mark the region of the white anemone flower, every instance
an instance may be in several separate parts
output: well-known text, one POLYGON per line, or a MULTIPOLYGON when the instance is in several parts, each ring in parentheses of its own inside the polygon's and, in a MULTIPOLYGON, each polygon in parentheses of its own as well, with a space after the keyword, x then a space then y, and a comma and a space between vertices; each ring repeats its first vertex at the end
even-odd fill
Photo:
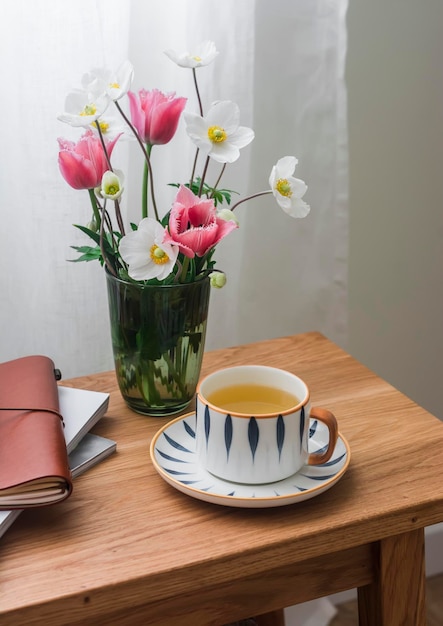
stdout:
POLYGON ((128 270, 129 276, 136 280, 148 280, 154 278, 162 280, 170 274, 174 267, 178 254, 179 250, 178 246, 163 243, 165 228, 156 220, 152 218, 145 218, 141 220, 138 229, 129 233, 122 238, 119 245, 119 251, 123 260, 129 265, 128 270))
POLYGON ((214 42, 208 40, 199 44, 192 53, 188 52, 180 52, 180 53, 170 49, 165 51, 165 54, 174 62, 181 67, 194 69, 195 68, 209 65, 216 57, 219 53, 216 49, 214 42))
POLYGON ((124 190, 123 182, 124 178, 122 171, 111 171, 107 170, 103 175, 101 182, 101 186, 99 190, 99 193, 101 197, 113 200, 118 200, 121 196, 124 190))
POLYGON ((230 101, 220 101, 213 104, 205 117, 190 113, 185 113, 184 116, 187 126, 186 130, 193 143, 206 155, 220 163, 232 163, 240 157, 240 149, 249 144, 254 138, 254 130, 239 125, 240 113, 238 105, 230 101))
POLYGON ((117 135, 121 135, 121 140, 133 140, 133 135, 128 133, 128 128, 115 118, 106 116, 102 116, 93 123, 90 127, 94 133, 98 133, 97 125, 99 126, 102 136, 108 141, 113 140, 117 135))
POLYGON ((92 70, 83 76, 82 81, 82 87, 88 93, 98 96, 105 94, 113 101, 117 101, 129 91, 134 77, 134 70, 132 64, 126 59, 115 72, 101 68, 92 70))
POLYGON ((269 182, 273 194, 281 208, 289 215, 296 218, 304 218, 310 211, 310 207, 302 198, 307 190, 307 186, 304 181, 293 177, 294 172, 298 161, 294 156, 287 156, 278 160, 277 164, 273 167, 269 178, 269 182))
POLYGON ((107 108, 110 102, 109 97, 105 94, 95 97, 94 94, 79 90, 77 90, 68 94, 65 101, 65 112, 56 117, 61 121, 67 123, 74 127, 88 127, 100 118, 107 108))

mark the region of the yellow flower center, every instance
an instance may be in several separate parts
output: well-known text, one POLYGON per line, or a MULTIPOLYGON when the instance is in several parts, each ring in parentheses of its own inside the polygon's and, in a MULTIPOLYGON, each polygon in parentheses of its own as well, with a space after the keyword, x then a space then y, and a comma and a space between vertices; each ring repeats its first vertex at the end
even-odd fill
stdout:
POLYGON ((119 191, 120 190, 118 185, 114 184, 110 184, 112 185, 107 186, 105 190, 106 194, 111 196, 116 195, 119 191))
POLYGON ((120 84, 117 82, 113 82, 115 83, 110 83, 109 86, 111 88, 118 89, 120 88, 120 84))
POLYGON ((208 136, 211 141, 215 143, 221 143, 227 139, 227 135, 225 130, 222 128, 218 126, 211 126, 208 130, 208 136))
POLYGON ((84 108, 80 113, 81 116, 86 116, 95 115, 96 111, 97 110, 95 105, 93 104, 86 104, 84 108))
POLYGON ((92 125, 96 125, 98 124, 102 133, 102 134, 106 134, 108 132, 109 128, 109 123, 106 122, 101 120, 97 120, 97 121, 92 124, 92 125))
POLYGON ((291 186, 287 179, 279 179, 276 184, 276 188, 278 192, 282 195, 287 197, 291 197, 292 195, 292 191, 291 186))
POLYGON ((202 60, 200 56, 194 56, 191 58, 197 62, 201 62, 201 60, 202 60))
POLYGON ((150 257, 154 263, 158 265, 162 265, 168 262, 169 258, 167 254, 159 247, 155 244, 151 247, 150 252, 150 257))

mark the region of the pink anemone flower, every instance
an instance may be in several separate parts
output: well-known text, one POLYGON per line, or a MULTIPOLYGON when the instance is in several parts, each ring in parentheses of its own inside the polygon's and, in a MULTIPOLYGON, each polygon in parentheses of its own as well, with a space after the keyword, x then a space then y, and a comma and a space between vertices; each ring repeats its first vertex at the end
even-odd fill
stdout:
MULTIPOLYGON (((61 138, 58 139, 60 149, 58 161, 60 170, 62 175, 68 184, 75 189, 79 190, 84 189, 92 189, 101 185, 101 181, 105 172, 109 170, 109 166, 101 143, 99 137, 91 130, 87 130, 77 143, 61 138)), ((110 157, 120 134, 111 141, 106 144, 108 155, 110 157)))
POLYGON ((227 221, 217 216, 216 210, 213 200, 200 198, 194 195, 191 190, 182 185, 179 189, 170 212, 169 227, 165 234, 163 242, 178 246, 180 250, 185 256, 192 258, 196 255, 202 257, 222 239, 239 226, 234 220, 227 221))

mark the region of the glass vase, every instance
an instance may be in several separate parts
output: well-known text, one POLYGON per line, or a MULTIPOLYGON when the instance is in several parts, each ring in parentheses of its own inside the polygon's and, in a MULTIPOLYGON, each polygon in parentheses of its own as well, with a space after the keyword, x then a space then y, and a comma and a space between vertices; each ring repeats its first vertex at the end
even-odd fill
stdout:
POLYGON ((194 397, 200 373, 205 341, 210 290, 209 277, 189 283, 157 286, 145 286, 118 279, 106 271, 110 321, 115 368, 120 391, 127 405, 136 412, 146 415, 157 416, 173 415, 188 407, 194 397))

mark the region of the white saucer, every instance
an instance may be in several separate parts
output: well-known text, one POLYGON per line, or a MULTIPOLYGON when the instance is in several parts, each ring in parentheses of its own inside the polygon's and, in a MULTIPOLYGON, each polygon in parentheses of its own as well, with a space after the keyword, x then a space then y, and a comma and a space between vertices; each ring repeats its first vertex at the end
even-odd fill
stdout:
MULTIPOLYGON (((322 465, 314 466, 305 465, 296 474, 284 480, 272 483, 256 485, 240 484, 227 481, 217 478, 200 466, 195 453, 195 412, 175 419, 164 426, 155 434, 150 447, 150 455, 155 468, 164 480, 178 490, 194 498, 221 505, 245 508, 265 508, 283 506, 307 500, 329 489, 343 476, 350 463, 350 448, 343 436, 339 434, 336 446, 330 461, 322 465)), ((314 453, 328 444, 328 428, 317 419, 310 419, 309 450, 314 453)))

